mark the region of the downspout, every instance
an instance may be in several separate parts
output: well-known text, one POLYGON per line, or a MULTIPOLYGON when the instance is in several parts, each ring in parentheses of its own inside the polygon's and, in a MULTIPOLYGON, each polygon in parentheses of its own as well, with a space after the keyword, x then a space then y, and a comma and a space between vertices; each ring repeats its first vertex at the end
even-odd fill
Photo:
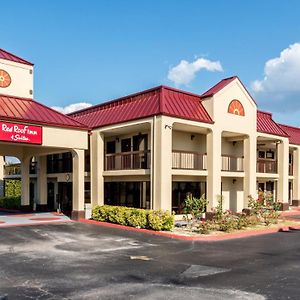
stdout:
POLYGON ((156 153, 155 148, 155 131, 156 125, 155 127, 156 121, 156 116, 154 116, 152 121, 151 136, 151 168, 150 177, 151 191, 151 195, 150 200, 151 198, 150 205, 150 209, 153 209, 154 205, 154 181, 155 177, 154 170, 155 172, 154 164, 156 156, 155 153, 156 153))

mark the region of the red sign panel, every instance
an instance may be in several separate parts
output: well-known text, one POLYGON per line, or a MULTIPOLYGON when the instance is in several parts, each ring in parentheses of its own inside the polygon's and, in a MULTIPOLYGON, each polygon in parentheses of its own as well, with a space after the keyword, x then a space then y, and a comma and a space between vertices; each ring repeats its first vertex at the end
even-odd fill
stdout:
POLYGON ((38 126, 34 126, 22 124, 18 124, 0 121, 0 140, 5 141, 20 143, 35 144, 42 144, 42 127, 38 126))

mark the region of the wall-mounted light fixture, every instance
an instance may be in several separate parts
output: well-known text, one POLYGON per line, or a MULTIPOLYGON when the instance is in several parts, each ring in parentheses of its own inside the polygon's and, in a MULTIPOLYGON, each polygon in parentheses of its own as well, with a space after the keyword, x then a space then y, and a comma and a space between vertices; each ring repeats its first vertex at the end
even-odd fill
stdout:
POLYGON ((119 137, 116 137, 116 140, 119 144, 119 137))
POLYGON ((194 140, 195 136, 195 135, 192 134, 191 136, 191 140, 194 140))
POLYGON ((234 147, 236 145, 236 141, 233 141, 232 144, 234 147))
POLYGON ((236 183, 236 179, 233 179, 232 182, 234 185, 236 183))

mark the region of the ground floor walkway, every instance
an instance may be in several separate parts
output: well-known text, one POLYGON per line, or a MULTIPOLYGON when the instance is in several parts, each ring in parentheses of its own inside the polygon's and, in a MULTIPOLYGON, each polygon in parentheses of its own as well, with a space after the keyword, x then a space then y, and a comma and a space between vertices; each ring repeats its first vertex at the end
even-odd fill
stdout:
POLYGON ((18 213, 0 212, 0 228, 5 227, 18 226, 35 225, 52 223, 61 222, 73 222, 68 217, 62 214, 58 214, 54 212, 38 213, 18 213))

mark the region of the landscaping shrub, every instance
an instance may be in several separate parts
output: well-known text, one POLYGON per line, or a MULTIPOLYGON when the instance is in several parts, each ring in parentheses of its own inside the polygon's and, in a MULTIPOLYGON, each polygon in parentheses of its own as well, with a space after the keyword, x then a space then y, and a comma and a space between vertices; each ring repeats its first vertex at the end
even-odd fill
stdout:
POLYGON ((92 219, 94 220, 114 223, 124 225, 141 228, 146 228, 156 230, 166 230, 168 231, 172 229, 174 225, 174 216, 168 212, 159 210, 160 211, 132 208, 121 206, 114 206, 104 205, 102 206, 97 206, 93 209, 92 214, 92 219))
POLYGON ((14 197, 21 196, 21 180, 7 179, 4 180, 4 185, 5 197, 14 197))
POLYGON ((199 219, 206 210, 206 208, 208 204, 208 200, 203 195, 199 198, 196 198, 191 195, 190 195, 185 199, 185 203, 184 212, 187 214, 191 214, 194 220, 195 219, 199 219))
POLYGON ((157 211, 152 210, 148 212, 148 218, 149 228, 153 229, 154 230, 158 230, 169 231, 173 228, 174 224, 174 216, 172 215, 167 211, 157 210, 159 211, 157 211))
POLYGON ((1 197, 0 200, 0 206, 1 208, 14 209, 19 209, 21 205, 21 196, 12 196, 10 197, 1 197))
POLYGON ((133 208, 134 209, 131 209, 127 216, 127 221, 129 226, 141 228, 146 228, 147 226, 148 221, 147 218, 147 214, 146 210, 133 208))

